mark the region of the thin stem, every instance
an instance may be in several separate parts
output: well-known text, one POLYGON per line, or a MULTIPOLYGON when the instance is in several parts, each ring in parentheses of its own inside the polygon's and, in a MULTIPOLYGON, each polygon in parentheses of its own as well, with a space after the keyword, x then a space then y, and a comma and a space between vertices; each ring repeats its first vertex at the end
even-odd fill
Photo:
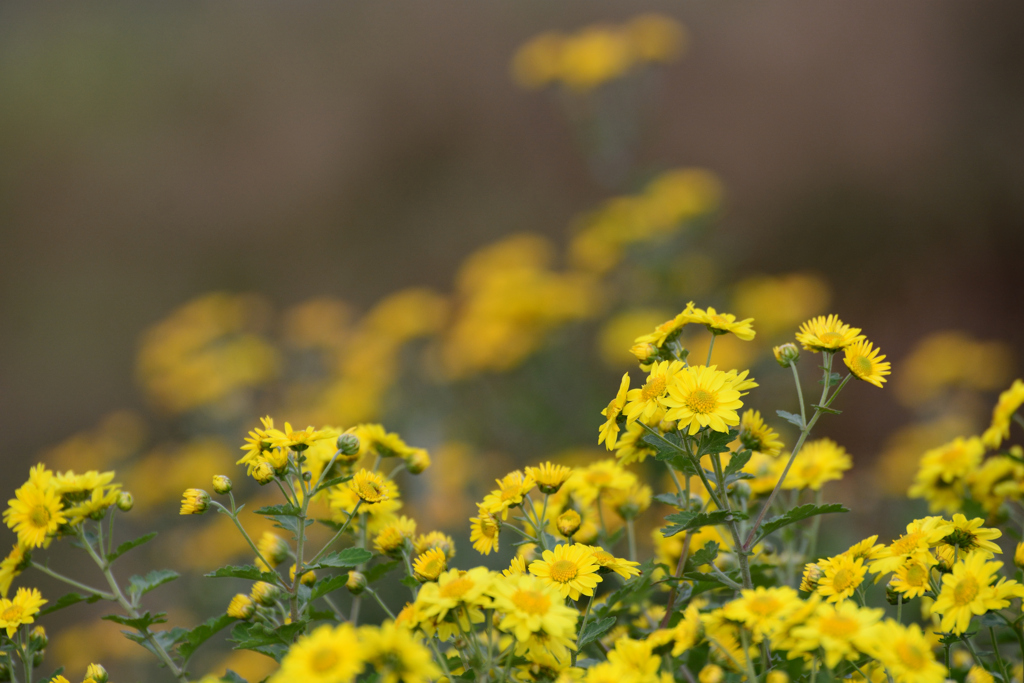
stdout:
POLYGON ((798 372, 797 366, 795 362, 791 362, 790 365, 794 378, 800 408, 801 420, 805 426, 807 422, 805 404, 798 372))
POLYGON ((52 577, 79 589, 87 591, 108 601, 115 601, 116 599, 112 593, 108 593, 84 584, 63 575, 49 568, 34 561, 31 561, 31 566, 40 571, 52 577))

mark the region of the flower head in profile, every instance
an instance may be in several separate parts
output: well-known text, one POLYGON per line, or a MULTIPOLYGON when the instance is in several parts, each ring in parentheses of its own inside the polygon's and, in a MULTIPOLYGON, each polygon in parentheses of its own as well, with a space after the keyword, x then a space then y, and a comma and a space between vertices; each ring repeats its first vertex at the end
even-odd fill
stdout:
POLYGON ((873 347, 872 342, 862 339, 844 348, 844 362, 855 377, 881 388, 883 383, 887 381, 886 376, 890 374, 891 363, 885 361, 886 355, 879 355, 879 349, 873 347))
POLYGON ((9 506, 4 513, 4 522, 18 535, 18 543, 28 549, 43 546, 57 531, 59 527, 67 521, 59 494, 51 487, 41 488, 30 480, 15 491, 15 498, 8 501, 9 506))
POLYGON ((697 308, 691 313, 692 322, 705 325, 712 334, 719 335, 731 333, 741 340, 748 341, 753 340, 756 334, 752 327, 753 317, 738 321, 735 315, 726 313, 718 313, 713 307, 709 307, 705 310, 697 308))
POLYGON ((269 679, 268 683, 291 683, 298 680, 307 683, 349 683, 365 668, 364 649, 361 645, 355 628, 351 624, 344 623, 336 626, 321 625, 307 635, 300 637, 290 649, 282 660, 280 669, 269 679))
POLYGON ((859 328, 853 328, 843 322, 835 315, 818 316, 800 325, 796 338, 805 350, 831 352, 842 350, 863 338, 859 328))
POLYGON ((553 550, 545 550, 542 554, 542 559, 533 561, 529 567, 529 572, 558 589, 563 598, 567 597, 577 601, 581 595, 593 595, 595 588, 602 580, 598 572, 599 566, 587 546, 576 544, 572 545, 560 544, 553 550))
POLYGON ((661 401, 669 409, 665 416, 666 420, 678 421, 678 428, 692 435, 705 426, 719 432, 728 432, 730 427, 738 425, 740 421, 737 410, 742 407, 740 393, 728 375, 714 367, 697 366, 684 368, 675 375, 674 380, 668 389, 668 396, 661 401))

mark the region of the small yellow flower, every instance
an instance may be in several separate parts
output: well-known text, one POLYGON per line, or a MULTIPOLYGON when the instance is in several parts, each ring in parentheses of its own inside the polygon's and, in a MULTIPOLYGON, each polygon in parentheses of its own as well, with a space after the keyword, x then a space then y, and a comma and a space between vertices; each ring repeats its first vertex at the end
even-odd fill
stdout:
POLYGON ((441 573, 447 568, 447 558, 445 554, 441 549, 433 548, 417 556, 414 560, 412 565, 414 573, 420 581, 431 581, 436 580, 441 573))
POLYGON ((358 496, 363 501, 370 504, 377 503, 389 500, 389 490, 388 485, 383 476, 377 473, 371 472, 363 468, 353 476, 349 482, 349 486, 358 496))
POLYGON ((530 572, 544 581, 558 588, 563 598, 568 597, 577 601, 581 595, 593 595, 596 585, 602 581, 598 571, 599 566, 587 546, 559 544, 552 550, 545 550, 542 554, 543 559, 532 562, 529 567, 530 572))
POLYGON ((885 361, 886 355, 879 355, 879 349, 873 347, 870 341, 862 339, 844 348, 844 362, 855 377, 881 388, 883 383, 887 381, 886 376, 890 374, 891 363, 885 361))
POLYGON ((204 513, 208 507, 210 502, 210 497, 208 493, 201 489, 190 488, 185 490, 183 494, 180 511, 180 515, 199 515, 204 513))

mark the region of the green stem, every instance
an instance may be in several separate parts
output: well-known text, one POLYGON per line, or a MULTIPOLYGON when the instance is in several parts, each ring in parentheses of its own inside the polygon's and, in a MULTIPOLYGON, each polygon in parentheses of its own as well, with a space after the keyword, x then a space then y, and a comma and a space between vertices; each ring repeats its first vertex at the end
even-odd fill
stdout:
POLYGON ((89 586, 72 579, 52 570, 45 566, 31 560, 31 566, 36 569, 52 577, 68 584, 81 590, 87 591, 94 595, 98 596, 105 600, 112 601, 116 600, 114 595, 89 586))

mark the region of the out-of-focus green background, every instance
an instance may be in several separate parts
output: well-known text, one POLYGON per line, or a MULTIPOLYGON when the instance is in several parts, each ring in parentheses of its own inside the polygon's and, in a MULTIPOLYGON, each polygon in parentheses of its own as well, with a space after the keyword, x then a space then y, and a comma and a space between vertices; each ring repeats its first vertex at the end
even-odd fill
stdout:
MULTIPOLYGON (((448 293, 466 255, 511 233, 535 231, 564 246, 575 220, 611 196, 638 190, 653 173, 676 166, 699 166, 719 175, 725 203, 700 249, 717 254, 719 285, 754 274, 812 271, 832 285, 831 310, 865 330, 894 362, 894 383, 915 342, 933 331, 956 329, 982 341, 1001 340, 1019 365, 1024 358, 1024 128, 1024 9, 1010 4, 691 3, 523 2, 501 4, 400 2, 385 4, 101 6, 0 6, 0 415, 9 495, 41 452, 118 409, 151 410, 133 376, 140 334, 184 302, 209 291, 256 292, 280 310, 317 296, 340 297, 362 311, 399 288, 423 284, 448 293), (622 22, 647 10, 679 19, 690 34, 685 57, 589 104, 597 108, 630 99, 638 129, 621 156, 594 162, 573 118, 584 98, 519 89, 508 72, 518 46, 545 30, 573 32, 590 23, 622 22)), ((930 415, 896 400, 896 392, 859 385, 842 396, 844 414, 821 432, 845 445, 862 471, 890 447, 892 430, 930 415)), ((519 460, 546 456, 545 434, 559 434, 551 450, 597 441, 598 410, 612 395, 621 371, 605 367, 604 375, 579 378, 563 395, 585 403, 564 415, 594 415, 565 428, 510 431, 488 424, 482 446, 519 460)), ((451 401, 539 387, 553 407, 569 371, 552 373, 558 355, 535 365, 527 381, 454 392, 451 401)), ((188 429, 174 423, 156 428, 158 440, 182 438, 188 429)), ((491 477, 508 463, 475 460, 491 477)), ((839 497, 856 495, 852 483, 843 482, 839 497)))

